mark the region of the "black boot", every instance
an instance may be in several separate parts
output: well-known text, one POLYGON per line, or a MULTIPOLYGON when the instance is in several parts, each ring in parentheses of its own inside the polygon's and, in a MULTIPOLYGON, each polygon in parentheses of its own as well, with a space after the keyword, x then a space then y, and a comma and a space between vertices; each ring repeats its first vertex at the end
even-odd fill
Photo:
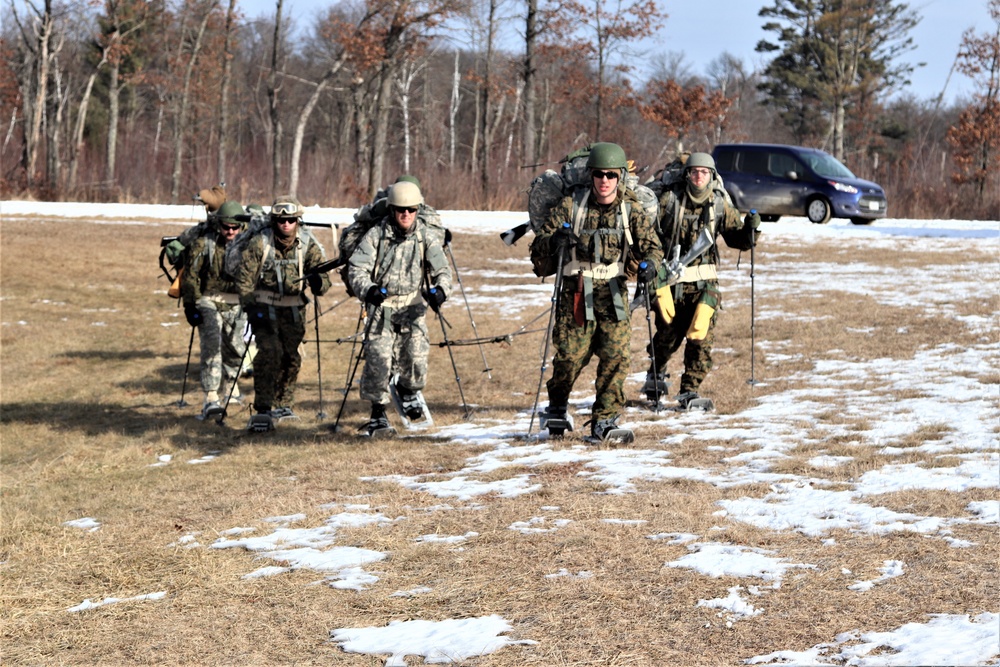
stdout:
POLYGON ((386 413, 385 406, 377 403, 372 403, 372 409, 370 419, 365 429, 369 436, 375 436, 389 432, 391 429, 386 413))

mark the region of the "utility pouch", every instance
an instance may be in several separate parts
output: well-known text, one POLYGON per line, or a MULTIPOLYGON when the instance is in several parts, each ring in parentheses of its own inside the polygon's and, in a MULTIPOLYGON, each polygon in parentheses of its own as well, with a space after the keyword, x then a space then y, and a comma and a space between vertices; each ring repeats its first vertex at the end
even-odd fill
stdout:
POLYGON ((167 295, 172 298, 177 299, 181 297, 181 282, 184 271, 182 267, 177 273, 170 287, 167 292, 167 295))
POLYGON ((675 309, 672 286, 665 285, 655 290, 655 308, 663 322, 667 324, 671 323, 675 315, 675 309))
POLYGON ((585 286, 585 279, 582 271, 577 274, 576 287, 573 294, 573 314, 575 323, 579 326, 584 326, 586 319, 585 286))
POLYGON ((708 334, 716 312, 721 304, 721 292, 716 285, 707 285, 702 293, 694 313, 687 335, 688 340, 697 341, 704 340, 708 334))

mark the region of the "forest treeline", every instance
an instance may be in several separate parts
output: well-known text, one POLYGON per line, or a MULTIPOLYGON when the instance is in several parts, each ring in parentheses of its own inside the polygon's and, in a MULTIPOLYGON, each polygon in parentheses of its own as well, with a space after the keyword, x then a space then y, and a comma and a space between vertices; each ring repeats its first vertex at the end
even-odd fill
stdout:
POLYGON ((969 27, 955 56, 952 76, 972 79, 973 94, 951 103, 906 94, 918 11, 897 0, 773 0, 758 11, 767 38, 756 46, 767 62, 757 70, 724 51, 701 73, 693 73, 681 53, 639 53, 670 19, 655 0, 481 0, 346 0, 316 11, 307 24, 290 21, 282 0, 276 0, 271 18, 247 21, 237 0, 16 0, 3 7, 0 43, 0 117, 2 198, 183 203, 200 189, 222 181, 241 203, 268 203, 275 194, 293 192, 306 204, 355 207, 403 172, 418 175, 434 206, 446 209, 521 209, 530 178, 576 148, 597 140, 619 142, 649 178, 681 150, 710 150, 717 142, 784 142, 821 148, 840 158, 851 170, 886 187, 890 217, 1000 219, 1000 0, 984 0, 993 24, 969 27))

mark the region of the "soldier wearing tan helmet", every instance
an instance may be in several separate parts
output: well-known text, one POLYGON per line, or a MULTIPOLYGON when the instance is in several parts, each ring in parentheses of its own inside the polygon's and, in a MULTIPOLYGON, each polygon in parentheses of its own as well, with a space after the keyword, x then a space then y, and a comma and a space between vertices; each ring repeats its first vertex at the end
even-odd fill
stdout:
POLYGON ((255 337, 258 351, 254 361, 254 414, 250 419, 249 430, 266 431, 273 429, 276 421, 296 417, 293 410, 296 379, 301 366, 300 344, 305 337, 306 305, 309 301, 303 290, 307 284, 313 295, 322 295, 330 288, 328 274, 311 271, 326 260, 325 251, 318 241, 301 224, 304 209, 295 197, 287 195, 276 198, 269 211, 270 225, 250 238, 243 252, 236 284, 240 298, 255 337))
POLYGON ((741 221, 739 213, 730 203, 717 177, 714 159, 705 152, 690 153, 684 168, 684 179, 670 186, 659 198, 660 214, 657 227, 665 252, 674 262, 661 271, 654 286, 656 293, 656 332, 651 343, 655 367, 651 364, 642 390, 651 401, 663 396, 667 388, 667 362, 684 345, 684 369, 677 397, 681 409, 714 409, 712 400, 699 396, 699 389, 712 366, 714 331, 721 300, 717 269, 719 254, 716 238, 720 233, 730 248, 749 250, 759 234, 760 218, 754 212, 741 221), (678 263, 676 258, 690 258, 683 266, 678 263))
POLYGON ((371 416, 364 430, 368 435, 377 436, 391 431, 385 409, 391 399, 389 382, 396 375, 395 389, 408 419, 418 421, 426 417, 421 391, 426 383, 429 340, 425 316, 427 307, 437 310, 450 294, 452 285, 451 270, 443 250, 440 235, 428 227, 417 215, 423 196, 418 185, 402 179, 390 187, 387 199, 388 213, 366 233, 350 257, 348 277, 352 290, 362 301, 368 312, 365 345, 365 363, 360 386, 361 397, 372 404, 371 416))

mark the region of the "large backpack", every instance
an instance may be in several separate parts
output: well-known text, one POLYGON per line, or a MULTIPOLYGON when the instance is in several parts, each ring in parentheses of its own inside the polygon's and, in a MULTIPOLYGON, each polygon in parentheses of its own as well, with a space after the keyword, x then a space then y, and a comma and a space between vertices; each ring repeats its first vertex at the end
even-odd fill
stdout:
MULTIPOLYGON (((338 242, 338 255, 339 273, 349 296, 355 296, 349 282, 349 259, 367 232, 389 214, 388 199, 388 189, 383 189, 378 192, 373 202, 363 205, 354 215, 354 222, 344 229, 338 242)), ((440 232, 444 244, 445 230, 441 222, 440 214, 432 207, 422 203, 418 208, 417 219, 423 222, 431 232, 440 232)))
MULTIPOLYGON (((222 272, 225 277, 233 281, 237 280, 243 259, 243 255, 251 240, 260 235, 265 235, 265 260, 267 253, 267 247, 273 244, 270 234, 270 217, 258 208, 250 208, 251 217, 246 229, 239 233, 225 248, 222 272)), ((304 256, 312 243, 317 242, 312 232, 307 228, 300 225, 299 234, 302 245, 302 255, 304 256)))
MULTIPOLYGON (((651 179, 645 183, 646 189, 652 193, 658 201, 662 195, 674 185, 685 181, 684 172, 687 160, 691 153, 686 151, 679 154, 675 159, 668 163, 651 179)), ((724 186, 722 178, 716 170, 715 180, 713 184, 717 197, 721 196, 727 205, 733 206, 732 201, 724 186)))
MULTIPOLYGON (((534 178, 528 190, 528 202, 529 224, 531 231, 537 232, 548 219, 550 211, 567 196, 574 196, 574 219, 581 203, 585 204, 587 198, 581 194, 583 188, 589 189, 590 185, 589 169, 587 165, 591 144, 569 154, 560 161, 562 166, 559 172, 549 169, 534 178)), ((638 179, 633 173, 628 173, 625 179, 626 190, 631 192, 640 204, 652 223, 655 224, 658 216, 658 196, 646 185, 638 183, 638 179)), ((540 257, 532 254, 532 269, 536 276, 541 277, 552 275, 557 271, 553 258, 540 257)))

